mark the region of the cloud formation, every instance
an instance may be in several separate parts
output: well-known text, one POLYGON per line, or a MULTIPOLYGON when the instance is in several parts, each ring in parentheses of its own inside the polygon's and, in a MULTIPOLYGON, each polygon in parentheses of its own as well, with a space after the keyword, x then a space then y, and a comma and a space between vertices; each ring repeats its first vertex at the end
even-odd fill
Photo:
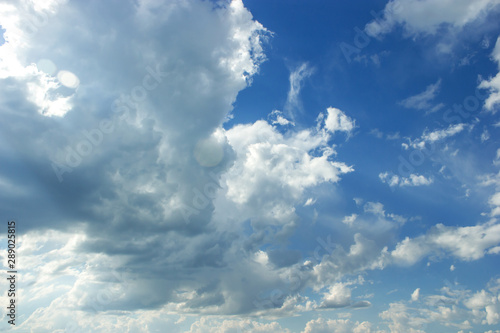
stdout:
POLYGON ((381 16, 366 25, 365 30, 369 35, 374 37, 381 36, 390 32, 398 25, 403 26, 407 34, 411 36, 422 34, 435 34, 440 27, 444 26, 459 30, 466 25, 485 16, 487 12, 495 8, 500 2, 497 0, 475 0, 471 1, 467 0, 452 1, 452 0, 439 1, 423 0, 425 1, 411 0, 394 0, 388 2, 385 7, 381 16))
MULTIPOLYGON (((264 61, 266 44, 272 33, 254 18, 241 0, 207 1, 112 0, 108 2, 24 1, 0 4, 4 42, 0 45, 1 123, 0 207, 5 216, 18 219, 22 226, 19 248, 23 317, 17 331, 56 332, 146 332, 153 331, 190 332, 292 332, 285 318, 308 313, 293 331, 314 332, 382 332, 386 326, 394 332, 419 332, 427 322, 451 323, 458 329, 471 329, 472 325, 494 325, 499 322, 498 283, 461 292, 448 291, 432 296, 426 286, 408 286, 402 301, 385 298, 383 308, 372 306, 381 293, 366 292, 371 283, 367 276, 373 271, 415 265, 426 258, 433 262, 448 259, 467 262, 500 254, 500 235, 496 218, 500 213, 499 189, 488 191, 477 200, 492 211, 484 214, 491 220, 469 226, 439 224, 423 232, 416 228, 436 221, 428 216, 417 226, 395 197, 377 195, 388 191, 380 180, 392 187, 441 186, 432 169, 412 171, 405 177, 382 172, 364 164, 371 142, 362 141, 356 130, 369 132, 369 115, 327 105, 347 105, 329 97, 324 104, 320 93, 309 123, 301 123, 273 107, 242 123, 231 121, 238 95, 251 85, 264 61), (381 322, 359 321, 360 316, 379 312, 381 322), (335 310, 359 312, 359 316, 340 315, 335 310)), ((433 13, 427 22, 415 22, 402 12, 387 12, 384 19, 371 26, 377 37, 401 24, 408 32, 435 33, 440 20, 458 29, 477 19, 497 2, 483 0, 468 7, 461 1, 451 13, 433 13)), ((421 151, 434 143, 463 138, 461 134, 475 125, 462 122, 424 132, 403 146, 421 151)), ((276 106, 286 112, 300 110, 303 84, 316 68, 306 61, 290 72, 285 106, 276 106)), ((404 107, 426 110, 440 109, 434 102, 441 85, 440 79, 421 93, 401 101, 404 107)), ((390 1, 386 8, 405 2, 420 19, 433 5, 426 1, 390 1)), ((498 89, 493 77, 479 84, 491 93, 485 107, 494 111, 498 89)), ((400 133, 379 123, 371 133, 381 139, 400 140, 400 133)), ((494 143, 495 130, 484 125, 484 146, 494 143)), ((444 263, 447 274, 457 274, 466 263, 444 263)), ((483 185, 498 185, 498 175, 487 174, 483 185)), ((498 40, 492 57, 498 61, 498 40)), ((412 195, 410 205, 419 204, 412 195)))
POLYGON ((285 110, 287 111, 292 120, 295 118, 295 111, 303 111, 301 102, 300 97, 300 92, 303 86, 303 81, 314 73, 315 70, 306 62, 305 62, 293 70, 291 70, 289 77, 289 81, 290 85, 285 106, 285 110))
MULTIPOLYGON (((332 107, 328 107, 327 112, 326 118, 324 121, 326 129, 332 133, 339 132, 346 132, 349 136, 355 127, 355 121, 344 113, 344 112, 339 109, 332 107)), ((322 116, 320 120, 323 118, 322 116)))
MULTIPOLYGON (((215 4, 208 2, 122 2, 103 25, 103 4, 58 3, 51 7, 32 7, 27 14, 8 5, 1 8, 12 17, 6 25, 5 42, 0 48, 7 56, 3 64, 1 81, 9 88, 1 92, 2 103, 11 106, 3 112, 7 120, 2 129, 2 136, 18 140, 3 140, 7 168, 2 186, 13 191, 3 197, 7 214, 24 211, 20 218, 25 221, 26 242, 39 245, 40 254, 25 252, 26 263, 44 262, 44 268, 38 265, 26 266, 26 280, 32 283, 24 292, 37 296, 25 302, 40 310, 31 313, 21 327, 45 332, 67 329, 66 324, 75 318, 75 327, 96 332, 127 327, 141 329, 147 321, 172 325, 172 314, 227 315, 261 312, 273 316, 291 315, 310 306, 289 284, 282 274, 300 268, 300 252, 277 248, 264 251, 258 249, 270 241, 277 243, 293 230, 297 222, 296 206, 303 206, 305 191, 323 183, 337 183, 343 174, 354 171, 352 167, 334 159, 333 132, 352 130, 354 121, 338 109, 336 122, 332 122, 332 109, 327 110, 326 122, 311 128, 281 132, 274 126, 290 124, 278 113, 275 122, 259 121, 223 129, 222 124, 231 111, 238 92, 247 87, 264 59, 262 44, 269 32, 251 16, 240 0, 215 4), (26 27, 19 25, 31 13, 50 13, 50 17, 34 35, 21 35, 29 43, 13 42, 14 34, 26 27), (257 305, 273 289, 289 293, 272 300, 272 311, 257 305), (49 230, 35 242, 39 227, 49 230), (51 241, 57 249, 47 254, 51 241), (116 311, 126 313, 127 317, 115 315, 116 311)), ((295 101, 300 90, 300 81, 310 73, 306 65, 292 76, 291 101, 295 101)), ((282 331, 279 326, 251 323, 253 329, 282 331)), ((192 326, 193 331, 204 330, 205 321, 192 326)), ((236 328, 239 324, 224 321, 219 325, 236 328)))
POLYGON ((438 80, 437 82, 428 86, 425 91, 416 95, 406 98, 399 103, 406 108, 410 108, 420 110, 424 110, 428 113, 432 113, 437 111, 444 107, 444 103, 434 104, 436 105, 431 104, 437 95, 439 91, 441 83, 441 80, 438 80))
MULTIPOLYGON (((496 112, 496 108, 495 108, 500 101, 500 73, 496 73, 498 74, 494 77, 486 80, 481 81, 478 88, 487 89, 490 94, 486 100, 484 105, 486 109, 492 112, 496 112)), ((497 64, 500 69, 500 37, 498 37, 493 51, 491 57, 497 64)))
POLYGON ((437 255, 449 255, 464 261, 468 261, 480 259, 488 253, 500 243, 500 225, 496 224, 487 224, 464 227, 458 227, 446 226, 442 224, 438 224, 425 234, 414 238, 407 237, 403 241, 399 242, 395 248, 390 254, 395 263, 403 265, 411 265, 432 254, 437 255))
POLYGON ((387 183, 391 187, 398 186, 402 187, 407 186, 423 186, 432 184, 434 182, 433 178, 426 178, 425 176, 416 174, 410 174, 409 177, 402 177, 394 174, 390 175, 387 171, 379 174, 379 177, 382 182, 387 183))

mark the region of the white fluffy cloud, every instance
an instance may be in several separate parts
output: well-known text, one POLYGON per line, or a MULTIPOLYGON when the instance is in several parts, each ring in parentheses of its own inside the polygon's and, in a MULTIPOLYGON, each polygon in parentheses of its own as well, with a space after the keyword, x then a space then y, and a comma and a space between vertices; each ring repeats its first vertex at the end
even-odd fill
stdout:
POLYGON ((285 118, 282 112, 278 110, 273 110, 269 116, 268 117, 269 121, 270 120, 272 125, 276 125, 277 124, 283 126, 290 125, 295 126, 295 123, 285 118))
POLYGON ((339 109, 331 107, 327 108, 327 116, 325 120, 325 128, 330 132, 334 133, 338 131, 343 132, 350 134, 355 127, 355 121, 349 117, 343 112, 339 109))
POLYGON ((337 283, 329 288, 327 293, 325 293, 321 307, 328 308, 337 308, 346 307, 351 304, 351 291, 348 286, 343 283, 337 283))
POLYGON ((312 320, 307 323, 305 328, 301 333, 368 333, 372 332, 371 328, 372 324, 366 321, 362 322, 354 322, 349 319, 331 319, 317 318, 319 319, 312 320))
POLYGON ((341 221, 344 223, 348 225, 352 225, 356 220, 358 216, 357 214, 352 214, 348 216, 345 216, 343 220, 341 221))
POLYGON ((366 25, 365 29, 368 34, 372 36, 378 36, 389 33, 398 25, 402 25, 408 34, 412 35, 425 34, 434 34, 441 26, 445 25, 459 30, 467 24, 483 17, 490 10, 497 6, 500 2, 497 0, 449 0, 439 1, 425 0, 421 1, 417 0, 393 0, 388 2, 383 11, 383 16, 375 20, 366 25))
POLYGON ((352 298, 351 293, 352 295, 351 287, 349 286, 356 285, 361 285, 365 282, 361 275, 357 279, 344 282, 339 282, 332 285, 328 287, 326 291, 324 292, 322 300, 318 308, 337 308, 352 307, 357 308, 368 307, 372 304, 367 300, 355 302, 352 298))
POLYGON ((498 192, 494 194, 489 198, 488 203, 492 206, 492 210, 491 215, 494 216, 500 215, 500 192, 498 192))
POLYGON ((276 322, 265 324, 250 320, 222 320, 218 321, 214 319, 210 319, 203 317, 203 318, 192 324, 190 330, 184 333, 221 333, 244 332, 280 333, 289 333, 289 329, 284 329, 276 322))
MULTIPOLYGON (((488 204, 490 205, 491 209, 490 215, 493 217, 500 215, 500 173, 495 174, 488 174, 483 176, 481 184, 483 186, 488 186, 495 185, 495 190, 492 195, 488 199, 488 204)), ((495 161, 499 160, 498 159, 498 150, 497 153, 497 158, 492 162, 496 165, 495 161)))
POLYGON ((418 289, 415 289, 413 293, 411 295, 411 301, 418 301, 420 293, 420 288, 416 288, 418 289))
POLYGON ((341 174, 353 171, 352 167, 340 162, 331 161, 330 159, 334 152, 328 145, 329 135, 323 131, 305 130, 294 133, 286 138, 267 122, 263 121, 258 121, 253 124, 247 125, 237 125, 226 132, 229 143, 239 158, 227 175, 228 196, 237 203, 246 203, 252 198, 265 192, 272 193, 277 184, 289 187, 287 193, 293 198, 298 199, 305 188, 316 185, 321 182, 337 182, 341 174), (322 154, 318 156, 312 155, 313 150, 322 150, 322 154))
POLYGON ((387 233, 390 233, 396 230, 408 221, 406 217, 396 214, 386 212, 383 204, 379 202, 373 202, 369 201, 359 208, 361 209, 356 213, 346 216, 341 219, 342 223, 348 226, 352 231, 359 232, 364 236, 372 240, 376 240, 380 235, 381 239, 377 241, 378 252, 382 250, 385 244, 382 240, 387 233))
POLYGON ((379 177, 383 183, 387 183, 390 187, 399 186, 401 187, 406 186, 418 186, 429 185, 433 183, 433 178, 426 178, 425 176, 416 174, 412 174, 408 177, 401 177, 397 175, 391 175, 387 172, 379 173, 379 177))
MULTIPOLYGON (((411 300, 391 303, 388 309, 379 314, 381 318, 387 320, 391 332, 427 332, 431 324, 454 328, 468 332, 472 330, 484 332, 500 321, 499 292, 499 279, 492 279, 485 288, 474 292, 457 283, 451 283, 446 281, 439 294, 423 294, 420 288, 416 289, 413 294, 411 300)), ((433 326, 434 330, 440 326, 433 326)))
POLYGON ((500 321, 500 279, 493 279, 487 286, 486 288, 476 292, 463 300, 463 303, 467 308, 472 310, 472 313, 477 321, 480 321, 484 325, 497 325, 500 321))
POLYGON ((313 267, 311 284, 317 290, 334 284, 345 276, 354 275, 368 270, 383 269, 388 261, 388 255, 387 248, 379 244, 375 241, 364 236, 360 233, 354 234, 354 242, 347 251, 342 248, 337 246, 324 249, 330 254, 323 257, 320 263, 313 267))
POLYGON ((405 265, 412 265, 426 256, 430 254, 438 254, 443 253, 448 254, 465 261, 476 260, 483 257, 488 251, 500 244, 500 224, 487 224, 464 227, 451 227, 438 224, 426 234, 412 239, 407 238, 397 244, 396 248, 391 252, 391 256, 395 263, 405 265))
POLYGON ((390 323, 388 325, 391 333, 399 332, 420 333, 426 333, 421 328, 423 323, 421 319, 415 316, 411 313, 406 305, 402 303, 391 303, 388 310, 383 311, 378 315, 382 318, 390 323))
MULTIPOLYGON (((495 112, 495 108, 500 101, 500 71, 496 76, 487 80, 483 80, 479 85, 479 88, 488 89, 491 95, 485 100, 485 108, 490 111, 495 112)), ((497 38, 496 44, 491 56, 500 68, 500 37, 497 38)))

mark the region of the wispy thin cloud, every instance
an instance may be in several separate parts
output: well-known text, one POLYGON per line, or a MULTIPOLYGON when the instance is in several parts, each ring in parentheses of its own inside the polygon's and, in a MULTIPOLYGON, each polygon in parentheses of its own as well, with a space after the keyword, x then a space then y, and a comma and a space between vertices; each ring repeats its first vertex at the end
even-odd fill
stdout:
POLYGON ((300 93, 303 86, 303 81, 314 73, 315 69, 310 66, 308 62, 304 62, 294 70, 291 71, 289 78, 290 86, 285 106, 285 110, 293 120, 295 111, 302 111, 302 103, 300 99, 300 93))
POLYGON ((439 92, 441 85, 441 78, 437 82, 426 87, 425 91, 413 96, 407 98, 401 101, 400 103, 403 107, 411 109, 424 110, 428 113, 432 113, 437 111, 444 107, 443 103, 434 104, 432 102, 436 97, 439 92))

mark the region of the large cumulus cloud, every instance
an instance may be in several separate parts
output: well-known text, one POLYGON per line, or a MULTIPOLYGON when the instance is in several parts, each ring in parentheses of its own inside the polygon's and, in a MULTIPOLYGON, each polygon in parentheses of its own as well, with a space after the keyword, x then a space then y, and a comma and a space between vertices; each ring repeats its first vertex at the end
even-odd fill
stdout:
MULTIPOLYGON (((263 120, 226 129, 222 127, 239 92, 248 86, 264 58, 263 42, 271 35, 244 7, 241 1, 95 1, 7 2, 1 5, 5 43, 0 46, 2 57, 0 68, 2 117, 0 149, 4 158, 0 172, 3 212, 20 222, 25 257, 23 293, 38 296, 25 299, 28 311, 20 328, 46 331, 79 330, 103 331, 127 329, 141 331, 143 324, 176 326, 171 316, 189 314, 246 314, 258 311, 255 299, 281 289, 284 293, 273 303, 274 315, 288 315, 312 306, 299 292, 305 282, 291 288, 288 276, 303 269, 299 252, 280 247, 298 222, 295 207, 304 203, 304 191, 319 184, 339 182, 341 174, 353 171, 352 167, 336 160, 332 138, 333 130, 319 118, 316 128, 283 131, 263 120), (260 247, 273 241, 282 244, 263 252, 260 247)), ((352 121, 342 111, 335 109, 338 115, 352 121)), ((253 324, 255 328, 267 329, 265 325, 253 324)))

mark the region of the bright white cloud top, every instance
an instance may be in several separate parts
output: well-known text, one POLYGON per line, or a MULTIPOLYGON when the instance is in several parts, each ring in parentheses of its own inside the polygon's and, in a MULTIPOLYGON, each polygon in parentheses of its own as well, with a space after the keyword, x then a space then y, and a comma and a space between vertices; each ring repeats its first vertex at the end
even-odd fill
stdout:
MULTIPOLYGON (((353 332, 357 333, 444 332, 497 332, 500 324, 500 214, 499 125, 500 2, 491 0, 463 1, 380 0, 369 4, 330 2, 321 3, 241 0, 22 1, 0 3, 0 114, 0 203, 1 219, 18 221, 18 308, 15 327, 8 323, 9 280, 0 279, 1 328, 18 332, 353 332)), ((7 240, 3 233, 0 244, 4 273, 7 269, 7 240)))

